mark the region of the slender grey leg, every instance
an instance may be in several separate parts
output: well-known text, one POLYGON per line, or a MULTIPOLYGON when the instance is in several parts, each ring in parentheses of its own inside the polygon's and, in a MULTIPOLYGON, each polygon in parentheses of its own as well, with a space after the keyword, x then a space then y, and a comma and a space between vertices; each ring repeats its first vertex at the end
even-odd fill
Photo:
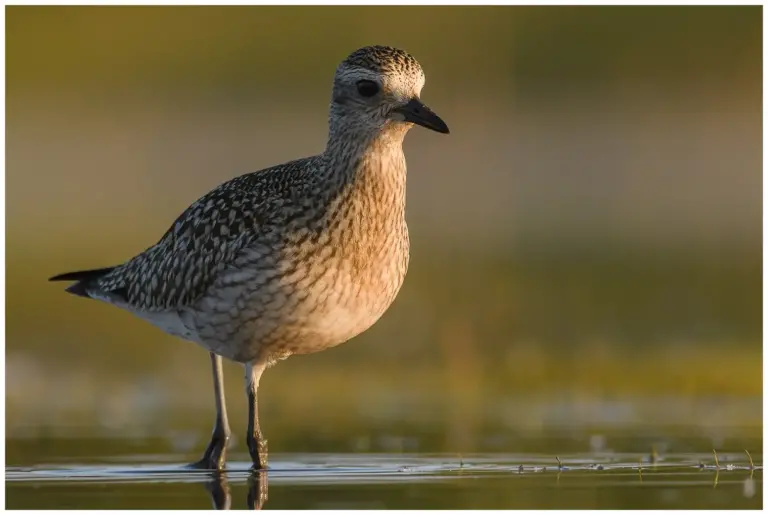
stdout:
POLYGON ((227 445, 231 435, 226 408, 223 379, 222 358, 214 353, 210 353, 213 373, 213 377, 216 405, 216 419, 215 424, 210 442, 201 460, 192 464, 193 467, 198 468, 217 470, 223 470, 225 465, 227 445))
POLYGON ((248 416, 247 444, 253 464, 252 470, 267 470, 267 442, 261 431, 258 417, 257 396, 258 385, 262 374, 266 367, 265 364, 248 362, 245 366, 246 391, 249 405, 248 416))

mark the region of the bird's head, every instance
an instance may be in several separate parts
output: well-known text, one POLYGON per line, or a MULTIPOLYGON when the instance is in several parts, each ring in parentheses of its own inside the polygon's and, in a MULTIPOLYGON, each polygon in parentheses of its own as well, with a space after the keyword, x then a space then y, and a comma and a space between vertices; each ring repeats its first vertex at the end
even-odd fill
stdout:
POLYGON ((425 75, 419 63, 409 54, 402 50, 385 46, 369 46, 357 50, 348 56, 337 68, 334 80, 331 110, 331 124, 341 125, 360 132, 373 133, 390 129, 405 132, 415 124, 446 134, 450 131, 444 121, 421 102, 420 94, 425 82, 425 75))

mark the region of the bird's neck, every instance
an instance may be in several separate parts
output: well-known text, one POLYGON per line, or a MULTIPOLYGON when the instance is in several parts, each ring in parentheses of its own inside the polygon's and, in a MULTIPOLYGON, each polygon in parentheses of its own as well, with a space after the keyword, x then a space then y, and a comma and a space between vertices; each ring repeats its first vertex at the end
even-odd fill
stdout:
POLYGON ((323 178, 339 188, 335 188, 339 194, 355 194, 369 197, 373 200, 405 203, 406 165, 402 145, 407 128, 391 126, 374 133, 363 134, 350 132, 346 133, 342 130, 331 133, 324 157, 326 161, 325 171, 327 176, 323 178))

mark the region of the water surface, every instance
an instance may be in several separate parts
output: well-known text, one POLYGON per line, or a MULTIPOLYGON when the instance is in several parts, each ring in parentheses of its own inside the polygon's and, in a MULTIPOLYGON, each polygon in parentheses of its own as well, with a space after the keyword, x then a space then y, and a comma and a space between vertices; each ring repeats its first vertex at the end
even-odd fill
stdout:
POLYGON ((7 508, 71 509, 198 509, 291 508, 320 509, 343 508, 376 509, 434 508, 451 509, 497 509, 600 508, 631 509, 762 508, 762 457, 754 454, 751 466, 745 453, 719 453, 716 464, 713 453, 671 453, 655 457, 645 453, 618 453, 607 451, 558 456, 545 454, 474 454, 470 455, 349 453, 273 454, 268 474, 250 474, 246 454, 233 453, 227 470, 220 475, 185 468, 186 456, 172 454, 115 456, 96 460, 62 462, 61 458, 31 466, 11 466, 6 469, 7 508))

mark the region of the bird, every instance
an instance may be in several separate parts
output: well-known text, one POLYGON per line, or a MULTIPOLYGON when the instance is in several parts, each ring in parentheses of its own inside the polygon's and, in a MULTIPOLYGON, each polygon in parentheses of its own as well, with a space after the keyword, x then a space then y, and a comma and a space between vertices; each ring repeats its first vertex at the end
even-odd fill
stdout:
POLYGON ((195 343, 209 352, 213 377, 216 417, 211 439, 201 459, 189 465, 198 469, 219 470, 226 468, 226 452, 231 433, 225 404, 222 358, 243 364, 248 405, 247 444, 254 471, 268 470, 268 450, 258 417, 257 392, 263 371, 289 356, 314 353, 340 345, 372 327, 394 301, 404 281, 409 262, 409 236, 405 216, 406 188, 406 162, 403 150, 404 137, 415 124, 448 135, 448 125, 420 100, 426 77, 418 61, 406 51, 390 46, 376 45, 356 49, 340 62, 335 71, 329 111, 327 141, 324 152, 229 179, 194 202, 178 217, 155 245, 117 266, 59 274, 48 280, 73 282, 64 290, 74 295, 105 302, 127 311, 173 336, 195 343))

